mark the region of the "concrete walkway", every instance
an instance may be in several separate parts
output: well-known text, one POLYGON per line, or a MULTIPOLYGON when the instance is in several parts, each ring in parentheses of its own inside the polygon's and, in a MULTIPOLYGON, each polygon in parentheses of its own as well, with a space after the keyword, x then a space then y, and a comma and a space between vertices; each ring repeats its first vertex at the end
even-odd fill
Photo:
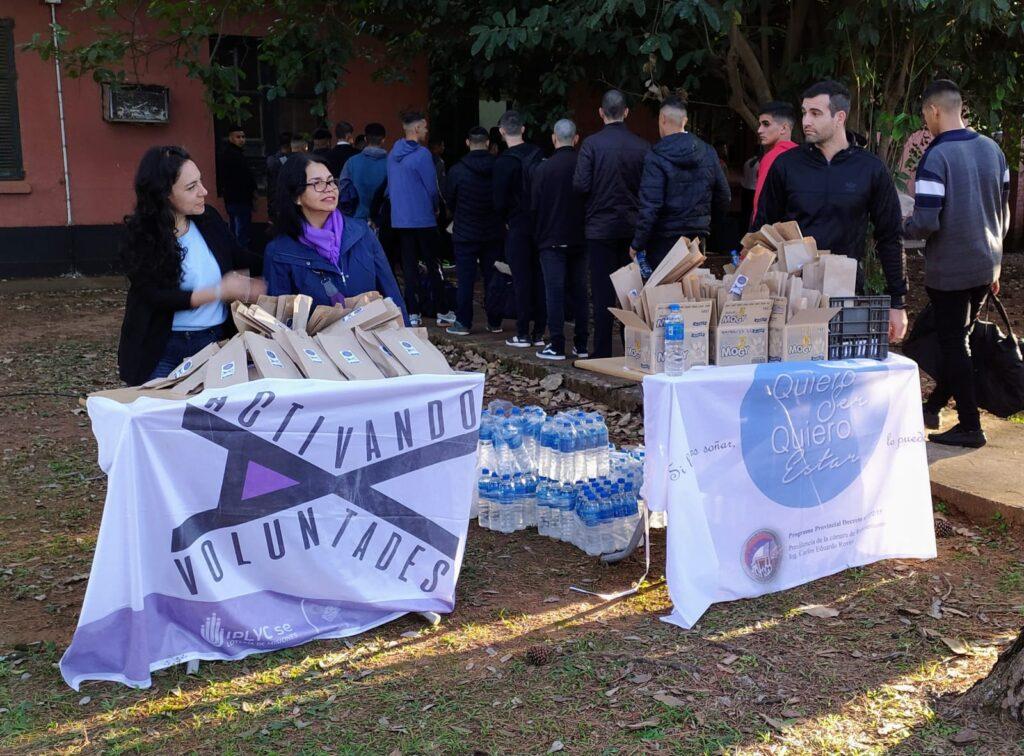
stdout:
MULTIPOLYGON (((935 498, 945 502, 980 524, 990 525, 997 515, 1015 525, 1024 526, 1024 425, 983 414, 982 421, 988 440, 987 446, 977 450, 927 444, 932 491, 935 498)), ((956 423, 954 412, 946 411, 942 431, 956 423)))

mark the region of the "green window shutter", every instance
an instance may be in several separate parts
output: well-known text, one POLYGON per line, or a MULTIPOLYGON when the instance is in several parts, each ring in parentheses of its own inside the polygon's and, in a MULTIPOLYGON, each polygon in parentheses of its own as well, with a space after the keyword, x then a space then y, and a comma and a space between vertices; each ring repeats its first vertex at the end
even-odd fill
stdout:
POLYGON ((24 178, 17 96, 17 78, 15 68, 15 51, 12 19, 0 19, 0 180, 19 180, 24 178))

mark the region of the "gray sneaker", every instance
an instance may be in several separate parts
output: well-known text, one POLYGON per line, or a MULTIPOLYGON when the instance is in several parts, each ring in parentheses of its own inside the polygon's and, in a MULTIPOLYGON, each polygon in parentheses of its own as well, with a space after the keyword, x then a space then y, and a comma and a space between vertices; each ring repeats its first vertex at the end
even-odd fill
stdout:
POLYGON ((460 323, 456 320, 453 324, 446 329, 446 334, 464 336, 470 335, 470 328, 460 323))

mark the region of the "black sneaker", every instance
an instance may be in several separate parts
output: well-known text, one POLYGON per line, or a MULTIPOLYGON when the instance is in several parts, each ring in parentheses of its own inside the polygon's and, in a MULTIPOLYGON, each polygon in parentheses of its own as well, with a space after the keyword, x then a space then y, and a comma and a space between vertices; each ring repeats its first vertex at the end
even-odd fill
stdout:
POLYGON ((502 325, 492 325, 488 324, 487 329, 489 333, 495 334, 502 333, 503 329, 502 325))
POLYGON ((519 348, 527 348, 533 346, 532 341, 528 338, 517 336, 505 340, 505 344, 509 346, 519 348))
POLYGON ((929 434, 928 440, 934 443, 951 446, 956 446, 970 448, 982 448, 987 442, 986 436, 982 430, 966 430, 958 423, 952 428, 942 433, 937 433, 929 434))
POLYGON ((557 352, 551 344, 546 344, 542 350, 536 352, 536 356, 542 359, 551 360, 564 360, 565 356, 564 352, 557 352))
POLYGON ((931 430, 937 430, 940 426, 940 419, 941 411, 937 412, 930 411, 926 404, 923 407, 923 412, 924 428, 931 430))
POLYGON ((586 348, 580 349, 574 346, 572 351, 574 358, 581 359, 589 359, 589 354, 586 350, 586 348))
POLYGON ((542 333, 538 335, 534 335, 532 340, 533 346, 537 346, 544 347, 547 343, 544 338, 542 333))
POLYGON ((464 336, 470 335, 470 328, 462 324, 456 320, 453 324, 446 329, 446 334, 464 336))

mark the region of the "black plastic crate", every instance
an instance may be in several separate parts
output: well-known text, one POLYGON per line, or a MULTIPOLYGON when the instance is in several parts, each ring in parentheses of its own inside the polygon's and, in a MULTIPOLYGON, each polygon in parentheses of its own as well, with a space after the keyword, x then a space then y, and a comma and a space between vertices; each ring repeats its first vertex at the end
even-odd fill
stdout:
POLYGON ((830 297, 830 307, 841 308, 839 312, 829 323, 829 344, 828 359, 835 360, 854 358, 886 359, 888 355, 888 345, 890 296, 864 296, 830 297))

